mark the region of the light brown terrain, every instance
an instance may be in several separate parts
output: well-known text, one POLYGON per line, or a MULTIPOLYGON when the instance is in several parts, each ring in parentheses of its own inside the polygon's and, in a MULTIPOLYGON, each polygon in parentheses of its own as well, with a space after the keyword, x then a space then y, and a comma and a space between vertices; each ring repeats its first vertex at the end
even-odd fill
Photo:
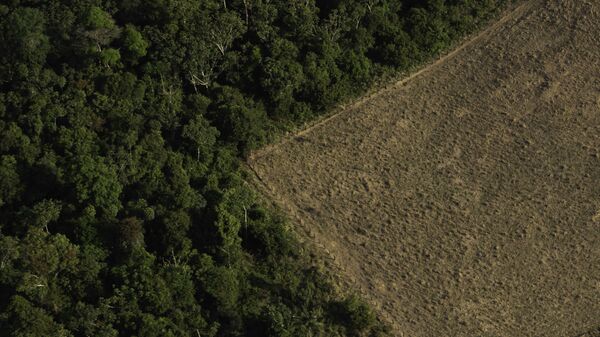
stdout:
POLYGON ((343 112, 291 138, 254 154, 248 161, 265 193, 289 214, 301 236, 321 249, 350 291, 355 290, 369 300, 399 336, 577 336, 600 326, 600 0, 542 0, 526 2, 451 54, 414 75, 347 108, 343 112))

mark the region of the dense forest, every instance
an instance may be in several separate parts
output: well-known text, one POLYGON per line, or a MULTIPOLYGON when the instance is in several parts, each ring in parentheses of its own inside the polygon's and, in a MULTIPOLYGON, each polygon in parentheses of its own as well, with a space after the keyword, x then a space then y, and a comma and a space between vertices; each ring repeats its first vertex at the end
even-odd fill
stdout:
POLYGON ((441 52, 497 13, 505 0, 289 0, 70 0, 7 0, 0 3, 0 336, 378 336, 386 333, 369 308, 357 297, 339 298, 321 270, 312 265, 283 218, 260 202, 239 164, 247 153, 289 130, 324 113, 340 101, 360 94, 381 76, 407 70, 441 52))

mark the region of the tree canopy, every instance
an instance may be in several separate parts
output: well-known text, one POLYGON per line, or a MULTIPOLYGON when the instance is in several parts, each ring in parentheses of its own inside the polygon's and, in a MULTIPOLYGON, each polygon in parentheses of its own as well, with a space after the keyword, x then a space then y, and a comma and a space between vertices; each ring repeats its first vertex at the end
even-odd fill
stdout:
POLYGON ((0 276, 0 336, 379 336, 386 332, 367 306, 357 298, 339 298, 324 274, 309 262, 282 216, 264 205, 249 185, 240 161, 248 152, 273 140, 275 136, 323 113, 341 100, 360 94, 380 76, 409 69, 441 51, 488 19, 505 1, 436 0, 418 1, 367 0, 306 1, 216 0, 125 0, 26 1, 16 0, 0 3, 0 276))

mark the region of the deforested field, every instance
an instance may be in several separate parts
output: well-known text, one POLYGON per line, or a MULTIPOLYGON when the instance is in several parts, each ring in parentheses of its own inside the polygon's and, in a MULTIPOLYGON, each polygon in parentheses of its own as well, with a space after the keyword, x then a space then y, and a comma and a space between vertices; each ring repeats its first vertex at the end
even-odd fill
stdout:
POLYGON ((265 193, 287 212, 301 237, 319 249, 348 289, 367 297, 398 336, 579 336, 600 326, 600 1, 570 0, 525 1, 455 51, 412 76, 350 106, 338 114, 306 130, 253 154, 248 161, 265 193))

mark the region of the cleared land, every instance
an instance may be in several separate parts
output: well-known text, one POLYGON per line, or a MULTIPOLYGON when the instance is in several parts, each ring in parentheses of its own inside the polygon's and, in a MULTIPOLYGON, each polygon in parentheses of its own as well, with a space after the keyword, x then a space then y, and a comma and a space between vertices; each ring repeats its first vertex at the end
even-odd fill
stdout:
POLYGON ((287 140, 256 153, 248 160, 266 193, 293 218, 299 232, 329 256, 348 287, 366 296, 392 325, 397 336, 577 336, 600 326, 600 1, 528 1, 454 53, 413 76, 355 104, 333 117, 287 140))

